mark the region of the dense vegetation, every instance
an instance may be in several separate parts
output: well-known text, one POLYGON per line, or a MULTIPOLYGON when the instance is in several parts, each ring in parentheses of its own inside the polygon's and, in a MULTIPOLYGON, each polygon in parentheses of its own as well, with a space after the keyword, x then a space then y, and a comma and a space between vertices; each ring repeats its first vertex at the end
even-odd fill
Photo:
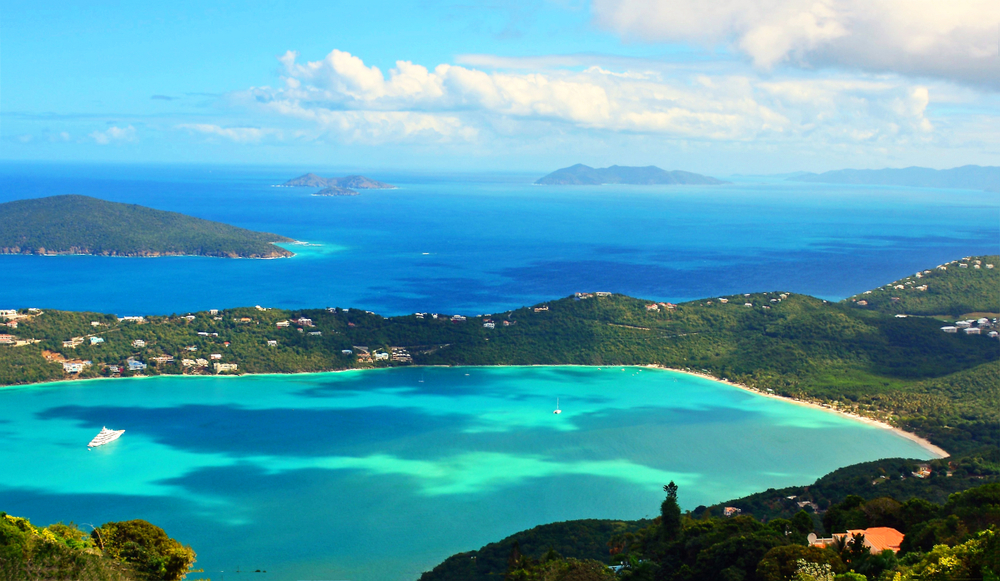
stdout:
MULTIPOLYGON (((534 364, 657 365, 698 371, 779 395, 803 399, 882 419, 922 434, 953 453, 971 450, 985 444, 1000 445, 1000 342, 986 335, 943 334, 939 320, 926 317, 901 318, 850 302, 832 303, 806 296, 772 292, 710 299, 649 309, 649 302, 619 295, 568 297, 538 307, 454 320, 446 315, 412 315, 389 318, 354 309, 269 310, 242 308, 183 316, 150 317, 143 323, 120 321, 111 315, 49 311, 20 319, 13 335, 41 342, 18 347, 0 345, 0 385, 65 378, 59 358, 93 361, 78 377, 118 376, 110 366, 124 366, 129 358, 148 364, 143 375, 212 372, 215 363, 236 363, 238 373, 293 372, 411 364, 407 356, 373 360, 375 352, 403 348, 417 365, 523 365, 534 364), (83 343, 72 348, 63 343, 75 336, 83 343), (155 362, 154 357, 172 356, 172 362, 155 362), (295 322, 301 317, 311 319, 312 326, 295 322), (374 355, 369 359, 358 346, 366 347, 374 355), (90 336, 104 340, 92 346, 90 336)), ((954 304, 982 304, 981 292, 995 282, 997 269, 942 270, 933 283, 953 289, 954 304)))
POLYGON ((64 195, 43 198, 22 200, 0 204, 0 253, 25 254, 88 254, 114 256, 198 255, 204 256, 265 258, 292 256, 290 252, 274 245, 273 242, 292 242, 291 239, 273 234, 257 232, 172 212, 161 211, 141 206, 111 202, 80 195, 64 195))
POLYGON ((984 446, 975 450, 942 459, 927 461, 897 458, 885 459, 857 464, 838 469, 820 478, 811 485, 771 489, 709 507, 699 506, 693 512, 694 516, 722 515, 724 507, 736 507, 761 519, 790 518, 803 509, 819 523, 821 514, 831 506, 841 502, 851 495, 868 500, 888 496, 902 502, 919 499, 941 504, 952 494, 988 483, 1000 482, 1000 449, 995 446, 984 446), (913 476, 922 465, 931 472, 923 478, 913 476))
POLYGON ((964 315, 987 316, 996 317, 1000 310, 1000 256, 992 255, 949 262, 849 298, 848 302, 859 308, 885 313, 932 316, 953 320, 964 315), (858 301, 865 301, 865 305, 859 305, 858 301))
POLYGON ((191 549, 168 537, 162 529, 144 521, 110 522, 96 528, 88 535, 72 523, 68 525, 60 523, 44 527, 33 526, 28 520, 0 512, 0 579, 12 581, 32 580, 69 581, 177 581, 185 577, 195 560, 195 554, 191 549))
POLYGON ((677 502, 678 488, 669 483, 659 516, 651 522, 574 521, 530 530, 472 552, 455 555, 421 577, 421 581, 485 580, 503 578, 507 580, 583 580, 618 579, 670 581, 728 580, 739 581, 995 580, 1000 567, 1000 484, 988 484, 953 494, 940 504, 917 498, 901 501, 886 495, 868 500, 852 495, 829 507, 819 524, 806 511, 764 522, 749 515, 714 517, 707 512, 682 514, 677 502), (905 535, 900 552, 871 553, 858 539, 850 538, 825 546, 810 546, 807 537, 810 533, 830 534, 871 527, 892 527, 905 535), (578 552, 570 559, 556 548, 569 536, 591 539, 602 534, 606 540, 604 555, 578 552), (549 543, 548 548, 536 542, 529 548, 521 539, 535 538, 549 543), (602 563, 617 564, 615 573, 602 563))

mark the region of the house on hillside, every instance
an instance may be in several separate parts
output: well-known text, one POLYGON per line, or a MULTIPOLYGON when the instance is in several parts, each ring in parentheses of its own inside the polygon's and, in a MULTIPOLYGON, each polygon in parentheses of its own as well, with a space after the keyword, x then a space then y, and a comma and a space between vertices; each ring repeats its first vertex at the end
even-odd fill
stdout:
POLYGON ((4 334, 0 334, 0 344, 13 344, 16 342, 16 338, 14 335, 4 334))
POLYGON ((867 529, 860 529, 848 530, 843 533, 834 533, 831 538, 818 538, 814 533, 810 533, 807 538, 810 545, 822 548, 844 539, 851 544, 856 536, 860 535, 864 545, 873 554, 879 554, 886 550, 890 550, 894 553, 898 553, 905 535, 892 527, 872 527, 867 529))
POLYGON ((730 517, 735 516, 741 514, 742 510, 740 508, 732 507, 724 507, 723 513, 725 517, 730 517))

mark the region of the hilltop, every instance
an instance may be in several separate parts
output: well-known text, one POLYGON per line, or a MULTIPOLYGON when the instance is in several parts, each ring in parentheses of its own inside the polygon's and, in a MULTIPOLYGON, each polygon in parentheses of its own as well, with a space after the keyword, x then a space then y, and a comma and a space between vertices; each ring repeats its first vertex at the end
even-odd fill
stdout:
MULTIPOLYGON (((308 173, 285 182, 282 186, 287 187, 312 187, 347 190, 348 191, 360 189, 394 189, 397 187, 387 183, 381 182, 359 175, 351 175, 343 177, 324 178, 313 173, 308 173)), ((351 194, 342 194, 329 193, 325 194, 321 191, 317 195, 357 195, 357 191, 351 194)))
POLYGON ((570 167, 559 169, 539 179, 534 183, 544 185, 592 185, 615 184, 652 185, 676 185, 680 184, 697 185, 718 185, 728 183, 711 177, 684 171, 667 171, 655 166, 637 167, 619 166, 615 165, 607 168, 593 168, 580 163, 570 167))
POLYGON ((875 170, 863 170, 847 169, 824 172, 820 174, 808 173, 795 175, 786 179, 793 181, 840 184, 886 185, 983 190, 997 192, 1000 188, 1000 167, 968 165, 945 170, 938 170, 920 167, 912 167, 896 169, 890 168, 875 170))
POLYGON ((848 298, 844 302, 861 309, 892 314, 934 316, 949 318, 959 317, 964 314, 981 313, 1000 317, 1000 255, 988 255, 951 261, 848 298))
POLYGON ((276 242, 294 242, 289 238, 274 234, 253 231, 221 223, 132 204, 117 203, 80 195, 64 195, 0 203, 0 254, 84 254, 108 256, 144 257, 182 255, 258 258, 292 257, 291 252, 272 244, 276 242))

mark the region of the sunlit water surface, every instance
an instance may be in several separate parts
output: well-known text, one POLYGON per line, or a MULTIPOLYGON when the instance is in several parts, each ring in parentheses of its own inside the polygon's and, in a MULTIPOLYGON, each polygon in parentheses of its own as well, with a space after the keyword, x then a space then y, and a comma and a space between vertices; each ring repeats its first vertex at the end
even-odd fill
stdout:
POLYGON ((689 509, 772 487, 806 483, 840 466, 885 457, 929 457, 917 444, 886 431, 830 413, 759 396, 719 383, 678 373, 641 368, 515 367, 511 368, 422 368, 280 376, 156 378, 69 382, 0 390, 0 509, 44 525, 59 520, 98 524, 109 520, 148 519, 196 550, 203 577, 237 579, 235 571, 267 570, 267 580, 328 579, 378 580, 413 579, 453 552, 472 549, 537 524, 577 518, 638 518, 656 515, 666 481, 678 482, 682 507, 689 509), (103 426, 127 430, 120 440, 88 452, 86 444, 103 426), (552 414, 558 396, 562 414, 552 414))
POLYGON ((737 293, 782 290, 837 300, 961 256, 996 252, 1000 242, 1000 196, 974 191, 797 183, 775 178, 733 178, 733 184, 718 186, 533 186, 538 175, 422 175, 376 172, 370 176, 399 185, 399 189, 366 191, 355 197, 314 197, 312 188, 271 188, 307 170, 330 176, 360 171, 342 170, 192 166, 89 166, 0 163, 0 201, 64 194, 80 194, 178 212, 307 241, 314 246, 295 246, 296 258, 276 260, 241 260, 195 257, 145 258, 0 256, 4 282, 0 308, 40 307, 132 314, 163 314, 260 304, 288 308, 357 307, 387 315, 421 311, 470 314, 499 312, 583 291, 608 291, 673 302, 737 293))

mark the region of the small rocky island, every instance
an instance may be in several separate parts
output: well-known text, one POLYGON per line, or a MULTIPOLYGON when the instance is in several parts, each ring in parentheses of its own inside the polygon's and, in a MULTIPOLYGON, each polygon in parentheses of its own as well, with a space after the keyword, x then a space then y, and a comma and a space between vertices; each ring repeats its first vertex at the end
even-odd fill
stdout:
POLYGON ((396 189, 396 186, 387 183, 381 182, 359 175, 351 175, 343 177, 325 178, 313 173, 308 173, 283 183, 281 187, 306 187, 323 188, 312 195, 321 196, 353 196, 358 195, 357 189, 396 189))
POLYGON ((239 258, 271 258, 290 257, 294 254, 274 244, 296 242, 292 239, 271 233, 257 232, 221 223, 132 204, 117 203, 80 195, 62 195, 49 197, 14 201, 0 204, 0 254, 28 254, 43 255, 76 254, 125 257, 190 256, 205 256, 239 258))
POLYGON ((570 167, 559 169, 539 179, 535 183, 541 185, 596 185, 613 184, 646 185, 719 185, 729 183, 718 179, 686 171, 667 171, 655 166, 635 167, 613 165, 607 168, 593 168, 580 163, 570 167))

